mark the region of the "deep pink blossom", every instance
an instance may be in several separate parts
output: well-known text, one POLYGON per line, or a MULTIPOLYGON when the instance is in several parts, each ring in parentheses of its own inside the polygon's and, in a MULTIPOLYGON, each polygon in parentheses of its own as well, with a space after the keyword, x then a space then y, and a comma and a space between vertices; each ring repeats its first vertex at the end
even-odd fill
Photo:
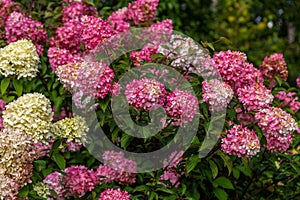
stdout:
POLYGON ((198 101, 196 97, 190 93, 188 91, 175 89, 174 91, 170 93, 167 97, 167 101, 165 106, 165 110, 167 114, 171 119, 172 123, 172 125, 178 126, 182 126, 182 125, 192 121, 194 117, 196 114, 198 107, 198 101))
POLYGON ((152 78, 143 78, 139 80, 136 79, 128 83, 125 90, 125 93, 128 103, 137 109, 141 109, 147 111, 148 111, 152 109, 156 109, 159 105, 163 105, 164 103, 166 93, 165 86, 161 83, 152 78))
POLYGON ((149 44, 145 46, 139 51, 134 51, 130 52, 130 58, 136 67, 137 66, 141 66, 141 62, 145 61, 148 62, 153 62, 154 60, 155 59, 151 58, 151 55, 158 53, 158 46, 150 44, 149 44))
POLYGON ((100 195, 100 198, 97 200, 130 200, 130 197, 131 195, 125 191, 121 191, 119 187, 118 189, 107 189, 103 191, 100 195))
POLYGON ((260 142, 257 136, 254 132, 253 130, 249 130, 248 128, 244 128, 240 125, 235 124, 231 129, 227 131, 226 137, 222 138, 221 147, 222 151, 230 155, 235 155, 239 157, 250 157, 256 155, 260 150, 260 142))
POLYGON ((86 193, 87 192, 89 192, 93 190, 98 180, 96 174, 93 170, 89 170, 87 167, 83 166, 72 166, 67 168, 63 171, 65 172, 67 176, 62 176, 62 180, 67 191, 65 197, 70 197, 70 196, 79 198, 83 197, 86 193))
POLYGON ((253 64, 247 62, 247 58, 245 53, 240 52, 236 51, 226 50, 228 51, 223 51, 219 52, 213 56, 213 59, 215 63, 215 66, 218 70, 223 80, 230 85, 234 91, 235 93, 238 88, 242 88, 246 86, 250 86, 254 84, 263 84, 263 80, 261 72, 253 66, 253 64))
POLYGON ((294 113, 297 113, 299 111, 300 107, 300 103, 297 96, 294 95, 297 93, 293 92, 289 92, 287 93, 284 91, 279 91, 275 96, 275 97, 284 102, 279 106, 282 107, 286 107, 286 106, 291 108, 294 113))
POLYGON ((67 22, 62 26, 61 26, 56 29, 56 33, 52 38, 51 37, 49 42, 51 47, 55 47, 68 50, 71 54, 76 54, 80 52, 81 37, 82 29, 82 23, 78 21, 72 20, 67 22))
POLYGON ((47 33, 44 29, 43 24, 40 22, 27 17, 22 13, 18 12, 12 12, 6 20, 5 29, 6 38, 8 43, 15 42, 21 39, 28 39, 32 41, 36 47, 37 51, 39 55, 42 55, 44 47, 45 46, 43 46, 47 39, 47 33))
POLYGON ((127 7, 120 9, 112 13, 111 16, 108 17, 108 22, 109 20, 112 24, 112 27, 118 32, 122 32, 127 31, 130 27, 130 23, 126 21, 126 17, 127 7))
POLYGON ((274 97, 273 96, 271 93, 271 91, 267 89, 264 85, 254 84, 250 86, 246 86, 242 88, 237 89, 237 95, 240 102, 242 103, 244 108, 248 111, 256 111, 263 108, 269 107, 272 102, 274 97))
POLYGON ((82 29, 81 36, 80 36, 82 44, 84 45, 85 49, 89 51, 92 50, 97 47, 100 43, 113 36, 115 33, 108 21, 102 19, 98 17, 90 16, 83 16, 81 19, 82 29))
MULTIPOLYGON (((8 17, 11 13, 11 12, 16 11, 20 12, 21 10, 20 6, 16 4, 15 3, 14 1, 10 0, 0 0, 0 28, 1 30, 4 29, 5 24, 8 17)), ((0 32, 0 39, 5 39, 5 34, 2 34, 2 32, 0 32)))
POLYGON ((0 114, 5 110, 6 102, 4 100, 0 99, 0 114))
POLYGON ((296 83, 299 89, 300 87, 300 77, 299 75, 296 79, 296 83))
POLYGON ((72 3, 65 7, 62 11, 62 19, 64 23, 66 23, 71 20, 79 21, 82 16, 84 15, 88 15, 93 16, 97 15, 97 11, 96 8, 92 7, 92 6, 85 3, 77 2, 72 2, 72 3))
POLYGON ((127 20, 131 20, 135 23, 133 24, 138 24, 142 22, 145 22, 153 20, 156 14, 157 6, 158 6, 159 0, 137 0, 128 4, 128 9, 126 13, 126 18, 127 20))
POLYGON ((73 54, 72 55, 70 51, 66 49, 62 49, 54 47, 50 47, 48 50, 48 54, 49 62, 53 72, 55 72, 58 67, 62 65, 67 65, 65 64, 76 62, 80 62, 82 61, 82 57, 79 55, 73 54))

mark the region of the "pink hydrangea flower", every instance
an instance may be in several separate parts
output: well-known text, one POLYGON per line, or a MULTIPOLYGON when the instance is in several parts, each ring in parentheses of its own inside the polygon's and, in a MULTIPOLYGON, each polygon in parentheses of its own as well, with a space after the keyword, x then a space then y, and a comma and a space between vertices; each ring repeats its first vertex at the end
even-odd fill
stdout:
POLYGON ((52 143, 50 144, 45 144, 42 142, 36 142, 38 143, 34 143, 34 146, 40 150, 40 157, 43 157, 49 155, 49 153, 52 147, 52 143))
POLYGON ((112 23, 112 27, 118 32, 123 32, 127 31, 130 27, 130 23, 126 21, 126 17, 127 7, 120 9, 112 13, 111 16, 108 17, 108 21, 109 21, 112 23))
MULTIPOLYGON (((4 28, 6 21, 11 12, 16 11, 20 12, 21 10, 20 6, 16 4, 15 3, 14 1, 10 0, 0 0, 0 29, 4 28)), ((5 39, 5 34, 0 33, 0 39, 5 39)))
POLYGON ((51 37, 49 42, 51 47, 55 47, 68 50, 71 54, 76 54, 80 52, 81 37, 82 29, 82 23, 74 20, 72 20, 67 22, 62 26, 61 26, 56 29, 56 33, 52 38, 51 37))
POLYGON ((54 47, 50 47, 48 50, 48 54, 49 62, 53 72, 55 72, 58 67, 62 65, 65 65, 69 63, 77 62, 81 62, 82 60, 81 56, 74 54, 73 56, 70 51, 66 49, 62 49, 54 47))
POLYGON ((35 45, 38 53, 40 55, 42 55, 44 47, 43 48, 43 43, 45 43, 47 39, 47 32, 45 31, 42 23, 38 21, 32 20, 31 18, 27 18, 23 13, 17 12, 12 12, 8 18, 7 19, 5 25, 5 30, 6 38, 8 43, 15 42, 21 39, 28 39, 32 41, 35 45))
POLYGON ((97 47, 100 43, 113 36, 115 33, 108 21, 102 19, 97 17, 89 16, 83 16, 81 19, 82 26, 81 39, 82 44, 84 44, 85 50, 89 50, 88 51, 92 50, 97 47))
MULTIPOLYGON (((160 180, 170 181, 173 186, 174 184, 177 188, 178 187, 180 183, 178 181, 180 177, 185 173, 182 170, 181 172, 177 170, 178 164, 183 160, 182 156, 184 152, 185 151, 181 151, 179 152, 175 151, 170 155, 168 159, 166 159, 163 161, 163 165, 165 169, 164 173, 160 176, 160 180)), ((164 183, 161 184, 165 185, 164 183)))
POLYGON ((198 101, 196 97, 190 93, 188 91, 175 89, 174 91, 170 93, 167 97, 167 101, 165 106, 165 110, 167 114, 171 119, 172 120, 172 124, 176 126, 182 126, 182 125, 192 121, 197 111, 198 107, 198 101))
POLYGON ((67 168, 63 171, 68 175, 62 177, 62 180, 67 191, 65 197, 70 197, 70 196, 79 198, 83 197, 86 193, 86 192, 91 191, 93 190, 98 180, 96 174, 93 170, 89 170, 87 167, 83 166, 72 166, 67 168))
POLYGON ((260 70, 262 73, 264 78, 270 79, 270 83, 269 87, 274 87, 275 83, 275 76, 279 76, 282 79, 286 81, 288 76, 288 72, 286 63, 283 57, 283 54, 279 53, 275 53, 269 56, 267 56, 265 57, 261 65, 260 66, 260 70))
POLYGON ((113 97, 114 96, 118 96, 120 94, 121 88, 120 84, 116 82, 114 82, 112 86, 110 91, 113 97))
POLYGON ((59 197, 55 197, 59 200, 64 200, 65 195, 66 191, 66 189, 62 180, 63 175, 61 173, 57 172, 50 173, 52 174, 47 175, 43 181, 49 188, 50 190, 54 190, 58 196, 59 197))
POLYGON ((94 96, 96 98, 105 98, 107 94, 111 91, 113 78, 114 78, 114 71, 104 63, 102 62, 82 62, 81 65, 80 69, 78 72, 78 76, 76 80, 75 87, 76 89, 81 91, 85 94, 94 96))
POLYGON ((237 95, 239 100, 243 105, 244 108, 248 111, 256 111, 263 108, 268 107, 272 102, 274 97, 273 96, 271 93, 271 91, 267 89, 264 85, 254 84, 250 86, 246 86, 242 88, 237 89, 237 95))
POLYGON ((133 62, 135 66, 141 66, 141 62, 145 61, 148 62, 153 62, 154 60, 155 59, 151 58, 151 55, 158 53, 158 46, 155 46, 151 44, 149 44, 145 46, 139 51, 134 51, 130 52, 130 58, 132 62, 133 62))
POLYGON ((137 109, 141 109, 147 111, 151 110, 152 109, 156 109, 157 106, 165 104, 164 103, 166 93, 165 86, 161 83, 152 78, 143 78, 139 80, 134 80, 128 83, 125 90, 125 94, 128 102, 137 109))
POLYGON ((263 84, 263 80, 261 72, 253 66, 253 64, 247 62, 247 58, 245 53, 240 52, 236 51, 226 50, 228 51, 223 51, 219 52, 213 56, 213 59, 215 63, 215 66, 218 70, 223 80, 228 84, 229 84, 234 91, 235 93, 238 88, 242 88, 246 86, 250 86, 254 84, 263 84))
POLYGON ((97 200, 130 200, 130 197, 131 195, 125 191, 121 191, 119 187, 118 189, 107 189, 103 191, 100 195, 100 198, 97 200))
POLYGON ((97 175, 100 176, 99 179, 100 183, 110 183, 114 181, 119 182, 117 183, 122 184, 129 185, 135 183, 136 179, 136 173, 137 167, 135 162, 126 158, 124 158, 124 154, 122 152, 106 151, 103 155, 104 164, 99 166, 97 170, 97 175))
POLYGON ((281 107, 285 107, 287 106, 291 108, 294 113, 297 113, 300 108, 300 102, 298 101, 298 97, 296 96, 294 97, 295 93, 296 94, 295 92, 291 92, 287 93, 284 91, 280 91, 274 96, 278 99, 284 102, 279 106, 281 107))
POLYGON ((202 95, 204 102, 210 103, 209 104, 209 108, 211 112, 220 111, 224 110, 227 106, 231 100, 233 96, 233 92, 230 86, 227 84, 216 79, 212 79, 208 81, 204 81, 202 85, 202 95))
POLYGON ((258 126, 260 127, 266 138, 267 142, 266 146, 268 150, 274 153, 286 151, 290 145, 292 140, 292 136, 291 136, 294 131, 297 130, 298 126, 296 122, 292 117, 292 116, 285 111, 280 108, 274 107, 269 107, 271 108, 266 108, 261 110, 257 113, 255 114, 255 118, 258 122, 258 126))
POLYGON ((166 38, 169 38, 173 31, 173 23, 171 19, 166 19, 164 20, 150 25, 149 30, 157 35, 159 39, 163 39, 161 37, 164 35, 168 37, 166 38))
POLYGON ((158 6, 159 0, 137 0, 128 4, 128 9, 126 13, 126 18, 127 20, 131 20, 135 23, 133 24, 138 24, 142 22, 145 22, 153 20, 156 14, 157 6, 158 6))
POLYGON ((92 7, 92 6, 85 3, 77 2, 72 2, 72 3, 65 7, 62 11, 62 19, 64 23, 66 23, 71 20, 74 20, 79 21, 82 16, 85 15, 93 16, 97 15, 97 11, 96 8, 92 7))
POLYGON ((82 146, 83 145, 77 142, 72 141, 68 141, 66 142, 68 149, 68 151, 73 152, 80 151, 80 150, 82 146))
POLYGON ((244 128, 240 125, 238 125, 234 124, 234 125, 231 129, 227 131, 227 133, 226 137, 222 138, 221 145, 221 150, 227 154, 231 155, 235 155, 239 157, 250 157, 256 155, 260 150, 260 142, 257 136, 254 132, 253 130, 249 130, 248 128, 244 128))

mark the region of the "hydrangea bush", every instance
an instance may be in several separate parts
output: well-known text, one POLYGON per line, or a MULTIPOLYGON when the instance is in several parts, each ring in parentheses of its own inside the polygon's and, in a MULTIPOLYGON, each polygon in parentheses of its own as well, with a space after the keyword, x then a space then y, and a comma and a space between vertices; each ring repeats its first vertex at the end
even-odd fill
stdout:
POLYGON ((209 199, 296 199, 300 194, 299 186, 300 152, 300 101, 300 76, 295 81, 298 88, 292 87, 286 82, 288 73, 283 53, 274 53, 266 56, 258 67, 248 61, 246 54, 237 50, 215 51, 198 46, 190 37, 185 41, 180 41, 180 35, 171 35, 173 31, 172 19, 157 19, 158 0, 136 0, 116 8, 110 8, 93 1, 75 1, 71 0, 44 2, 46 1, 22 1, 22 4, 7 0, 0 0, 0 39, 6 42, 0 49, 0 199, 80 199, 93 200, 184 199, 188 200, 209 199), (97 122, 111 142, 120 149, 136 153, 151 152, 164 147, 175 137, 178 129, 189 126, 195 119, 199 119, 199 126, 196 134, 188 148, 183 151, 175 151, 163 160, 163 167, 150 172, 138 173, 139 163, 127 158, 122 151, 104 151, 101 162, 92 153, 95 147, 86 145, 94 141, 87 137, 91 129, 85 117, 91 110, 97 114, 97 122), (113 62, 108 65, 98 54, 100 61, 96 62, 87 56, 94 54, 100 45, 135 27, 143 28, 155 32, 151 42, 129 52, 125 52, 113 62), (143 126, 153 123, 149 117, 152 111, 163 109, 166 118, 158 118, 162 128, 155 136, 148 138, 139 138, 128 135, 125 130, 119 127, 113 117, 111 100, 124 94, 131 118, 138 125, 143 126), (199 155, 205 145, 203 141, 209 129, 209 125, 214 116, 226 110, 226 116, 222 131, 217 132, 218 140, 203 158, 199 155), (179 79, 167 77, 170 71, 141 68, 153 64, 164 65, 175 70, 192 86, 193 92, 183 87, 175 87, 179 79), (137 69, 143 76, 136 76, 124 86, 117 82, 130 69, 137 69), (167 46, 161 43, 160 33, 170 40, 167 46), (175 88, 171 90, 165 82, 167 78, 175 88), (83 112, 74 112, 74 107, 83 112), (221 79, 214 79, 217 73, 221 79))

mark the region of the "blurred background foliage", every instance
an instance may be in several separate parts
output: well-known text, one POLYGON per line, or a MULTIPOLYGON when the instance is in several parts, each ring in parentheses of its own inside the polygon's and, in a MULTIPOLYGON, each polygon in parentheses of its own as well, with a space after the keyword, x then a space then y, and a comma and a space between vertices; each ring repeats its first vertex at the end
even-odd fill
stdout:
MULTIPOLYGON (((229 49, 243 51, 247 54, 249 61, 253 63, 258 68, 264 57, 276 52, 283 53, 289 69, 289 78, 288 82, 295 87, 295 80, 300 70, 300 60, 298 56, 300 52, 300 16, 299 12, 300 8, 300 0, 199 0, 160 0, 158 8, 157 19, 160 20, 168 18, 172 19, 174 24, 174 30, 182 32, 200 42, 209 42, 213 44, 216 51, 225 50, 229 49)), ((62 23, 59 21, 52 21, 60 18, 62 1, 55 0, 50 2, 46 0, 33 1, 25 0, 17 1, 23 5, 24 11, 30 12, 33 17, 39 19, 43 18, 48 30, 54 30, 62 23)), ((128 4, 131 0, 90 0, 89 2, 97 7, 100 14, 103 18, 107 17, 114 11, 128 4)))

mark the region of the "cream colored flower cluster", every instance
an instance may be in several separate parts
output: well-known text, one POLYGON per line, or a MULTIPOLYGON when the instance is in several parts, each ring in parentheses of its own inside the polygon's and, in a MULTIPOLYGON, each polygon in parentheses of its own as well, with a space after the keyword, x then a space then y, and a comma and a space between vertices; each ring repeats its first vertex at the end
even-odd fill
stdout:
POLYGON ((88 131, 89 130, 86 122, 84 118, 80 116, 76 116, 72 118, 65 118, 61 120, 60 120, 53 124, 53 133, 55 136, 56 137, 61 138, 65 138, 69 141, 74 141, 80 143, 85 142, 86 138, 86 135, 88 131))
POLYGON ((21 132, 8 129, 4 129, 0 134, 0 153, 1 157, 0 162, 0 199, 10 199, 7 195, 11 196, 16 194, 18 190, 28 183, 29 183, 32 175, 33 161, 39 157, 39 151, 33 144, 33 140, 29 137, 21 132))
POLYGON ((39 197, 44 197, 42 198, 48 199, 48 196, 51 194, 50 189, 46 184, 42 182, 40 182, 36 183, 33 187, 33 190, 36 191, 36 192, 39 197))
POLYGON ((38 65, 40 61, 36 49, 35 45, 31 42, 31 40, 22 39, 11 43, 5 47, 1 49, 0 50, 0 75, 8 76, 11 75, 16 75, 18 79, 22 77, 25 77, 32 78, 36 77, 38 70, 38 65))
POLYGON ((16 100, 6 105, 6 109, 3 113, 3 122, 5 129, 11 129, 20 131, 29 136, 36 142, 40 142, 47 143, 48 140, 52 138, 51 128, 52 124, 51 122, 53 118, 53 114, 52 112, 50 100, 46 98, 43 94, 37 93, 28 93, 20 97, 16 100))

